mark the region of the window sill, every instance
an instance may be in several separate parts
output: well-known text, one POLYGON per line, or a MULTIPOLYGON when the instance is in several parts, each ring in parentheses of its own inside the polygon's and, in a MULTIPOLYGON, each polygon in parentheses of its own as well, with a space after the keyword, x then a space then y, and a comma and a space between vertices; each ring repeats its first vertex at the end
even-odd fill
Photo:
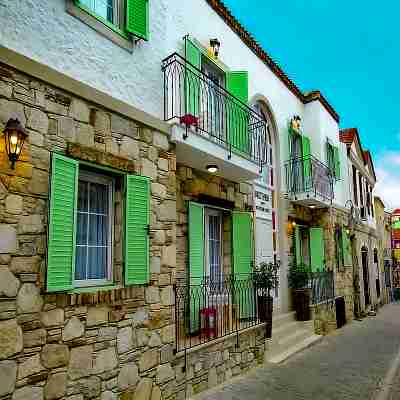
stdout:
POLYGON ((93 293, 101 291, 106 291, 123 288, 124 287, 120 285, 110 284, 111 285, 99 286, 79 287, 73 289, 72 291, 68 292, 68 294, 78 294, 89 293, 93 293))
POLYGON ((66 9, 69 14, 75 17, 83 22, 93 29, 119 46, 130 52, 134 51, 133 50, 134 44, 133 39, 130 39, 128 35, 114 27, 110 24, 103 22, 98 18, 82 7, 79 6, 74 3, 74 0, 66 0, 67 2, 66 9))

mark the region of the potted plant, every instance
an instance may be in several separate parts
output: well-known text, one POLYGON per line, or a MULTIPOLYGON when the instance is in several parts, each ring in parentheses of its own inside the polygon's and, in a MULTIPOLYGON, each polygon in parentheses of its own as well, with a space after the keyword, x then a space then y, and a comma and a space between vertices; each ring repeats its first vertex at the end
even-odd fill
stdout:
POLYGON ((253 280, 257 296, 257 311, 260 322, 267 322, 267 337, 271 337, 272 331, 273 298, 271 295, 271 290, 277 288, 279 284, 278 269, 279 271, 279 263, 269 263, 263 262, 254 269, 253 280))
POLYGON ((311 276, 311 270, 310 266, 303 264, 299 265, 293 264, 290 267, 288 275, 288 285, 292 290, 294 307, 296 312, 296 319, 299 321, 305 321, 310 320, 310 301, 311 291, 308 287, 311 276))

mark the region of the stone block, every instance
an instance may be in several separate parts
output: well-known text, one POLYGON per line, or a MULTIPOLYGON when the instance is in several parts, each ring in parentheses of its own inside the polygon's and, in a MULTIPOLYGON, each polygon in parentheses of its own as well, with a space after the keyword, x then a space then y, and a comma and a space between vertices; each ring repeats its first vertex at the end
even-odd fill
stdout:
POLYGON ((4 361, 0 362, 0 397, 4 396, 13 392, 15 387, 16 378, 17 370, 17 365, 15 361, 4 361))
POLYGON ((133 363, 129 363, 122 366, 118 376, 118 387, 120 391, 122 391, 130 388, 135 386, 137 383, 139 379, 139 375, 137 366, 133 363))
POLYGON ((132 159, 138 159, 139 157, 139 145, 137 141, 129 137, 125 136, 121 142, 120 151, 121 156, 124 157, 132 159))
POLYGON ((150 339, 148 343, 149 347, 157 347, 161 346, 162 343, 161 342, 160 335, 155 331, 153 331, 151 335, 150 339))
POLYGON ((99 377, 93 376, 92 377, 83 379, 78 381, 76 384, 77 384, 78 392, 82 394, 84 399, 97 399, 101 392, 101 380, 99 377))
POLYGON ((26 127, 44 134, 47 134, 49 125, 49 121, 47 115, 42 111, 38 109, 34 108, 30 108, 27 112, 28 119, 27 120, 26 127))
POLYGON ((174 291, 172 286, 166 286, 168 287, 163 287, 161 290, 161 304, 165 306, 170 306, 175 304, 175 298, 174 291))
POLYGON ((89 122, 90 111, 89 108, 85 102, 79 99, 74 98, 72 101, 69 108, 69 115, 76 120, 79 121, 87 123, 89 122))
POLYGON ((135 391, 134 398, 136 400, 149 400, 151 399, 152 387, 153 383, 151 379, 147 378, 143 378, 139 383, 135 391))
POLYGON ((17 215, 21 214, 23 207, 23 199, 22 197, 18 195, 11 194, 6 197, 5 202, 5 208, 8 213, 17 215))
POLYGON ((0 95, 5 97, 10 98, 12 94, 12 85, 6 82, 2 81, 0 81, 0 95))
POLYGON ((149 350, 144 353, 141 356, 139 360, 139 372, 143 372, 155 367, 159 362, 159 352, 156 350, 149 350))
POLYGON ((18 228, 18 233, 21 234, 31 234, 40 233, 44 232, 44 228, 45 228, 43 221, 43 215, 35 215, 21 216, 19 221, 18 228))
POLYGON ((216 368, 210 368, 208 374, 208 388, 211 388, 217 385, 218 384, 217 377, 217 373, 216 368))
POLYGON ((64 310, 60 308, 57 308, 46 312, 42 312, 40 317, 41 319, 42 324, 46 327, 50 327, 59 326, 64 324, 64 310))
POLYGON ((22 350, 23 346, 23 337, 21 327, 17 324, 16 320, 12 320, 0 321, 0 359, 6 359, 18 353, 22 350))
POLYGON ((96 374, 100 374, 107 371, 111 370, 117 367, 118 366, 118 362, 115 350, 113 347, 98 351, 94 362, 94 373, 96 374))
POLYGON ((0 253, 15 253, 17 250, 18 246, 17 241, 16 230, 13 226, 6 224, 0 224, 0 253))
POLYGON ((109 311, 108 307, 90 307, 89 309, 88 307, 87 322, 87 326, 90 327, 103 324, 108 322, 108 319, 109 311))
POLYGON ((176 201, 167 200, 163 202, 162 203, 157 210, 157 216, 160 221, 163 222, 169 221, 174 222, 176 219, 176 201))
POLYGON ((69 361, 69 349, 67 345, 57 344, 46 344, 43 348, 41 354, 41 359, 44 366, 49 369, 61 367, 67 365, 69 361))
POLYGON ((154 132, 153 135, 153 145, 163 150, 168 151, 169 149, 169 142, 168 138, 165 134, 158 132, 154 132))
POLYGON ((163 343, 170 343, 174 341, 175 339, 175 326, 173 325, 169 325, 164 327, 161 329, 161 339, 163 343))
POLYGON ((128 326, 130 327, 126 327, 119 329, 117 339, 117 345, 118 353, 121 354, 131 350, 134 346, 134 340, 132 327, 128 326))
POLYGON ((17 311, 20 313, 29 313, 40 312, 42 308, 43 304, 43 300, 40 294, 39 288, 33 283, 24 283, 19 291, 17 298, 17 311))
POLYGON ((0 296, 10 297, 14 297, 17 295, 20 284, 19 280, 17 279, 7 266, 0 266, 0 296))
POLYGON ((20 363, 18 367, 18 380, 20 380, 32 375, 36 374, 44 370, 44 368, 41 363, 40 356, 41 355, 37 354, 33 356, 20 363))
POLYGON ((154 286, 148 286, 145 291, 145 295, 146 303, 151 304, 159 303, 160 301, 160 295, 159 288, 154 286))
POLYGON ((76 379, 88 376, 92 373, 93 362, 92 358, 93 350, 91 345, 84 345, 86 346, 81 346, 73 348, 71 350, 70 360, 68 374, 71 379, 76 379))
POLYGON ((12 397, 12 400, 43 400, 43 388, 39 386, 24 386, 24 387, 17 389, 14 393, 12 397))
POLYGON ((58 119, 58 124, 57 135, 61 137, 68 141, 74 142, 76 139, 76 124, 73 118, 66 117, 62 117, 58 119))
POLYGON ((157 373, 156 380, 158 384, 162 384, 171 380, 175 378, 175 373, 173 369, 169 363, 157 366, 157 373))
POLYGON ((26 125, 26 119, 24 110, 24 106, 22 104, 15 101, 9 101, 5 99, 0 99, 0 121, 4 126, 10 118, 18 119, 21 123, 24 128, 26 125))
POLYGON ((84 334, 84 326, 82 322, 75 316, 73 316, 67 323, 64 328, 63 331, 62 337, 63 341, 69 341, 83 336, 84 334))
POLYGON ((50 375, 44 388, 44 396, 45 400, 54 400, 62 398, 65 394, 66 390, 67 378, 67 373, 55 373, 57 374, 50 375))
POLYGON ((159 274, 161 271, 161 261, 160 257, 151 257, 150 266, 150 272, 152 273, 159 274))
POLYGON ((155 182, 151 184, 151 191, 152 195, 158 198, 163 199, 166 197, 167 191, 165 186, 159 183, 158 183, 155 182))
POLYGON ((36 330, 28 331, 23 333, 23 342, 24 348, 28 348, 41 346, 45 344, 46 342, 46 337, 47 333, 45 329, 34 329, 36 330))
POLYGON ((76 126, 76 142, 84 146, 89 147, 94 147, 94 130, 92 126, 86 124, 78 123, 76 126))
POLYGON ((150 178, 154 181, 157 177, 157 169, 154 163, 151 161, 147 159, 142 159, 142 175, 150 178))
POLYGON ((154 386, 152 391, 151 400, 161 400, 161 391, 159 387, 160 386, 154 386))
POLYGON ((158 167, 160 170, 168 172, 169 168, 169 163, 168 159, 163 158, 159 158, 158 161, 158 167))
POLYGON ((111 391, 107 390, 108 391, 102 392, 101 396, 101 400, 117 400, 117 394, 111 391))
POLYGON ((162 266, 173 267, 177 266, 176 265, 176 246, 177 245, 173 244, 172 245, 163 247, 162 253, 162 257, 161 262, 162 266))
POLYGON ((29 273, 35 273, 39 272, 40 262, 41 264, 41 258, 38 256, 35 256, 31 257, 13 257, 11 260, 10 269, 14 274, 29 273))
POLYGON ((111 326, 109 327, 104 327, 100 328, 98 336, 98 340, 100 341, 107 340, 112 340, 116 338, 117 337, 118 329, 119 328, 111 326))
POLYGON ((28 186, 28 189, 30 193, 37 194, 43 194, 43 195, 48 193, 48 172, 44 171, 34 168, 32 172, 32 178, 28 186))
POLYGON ((150 335, 149 329, 145 328, 139 328, 141 329, 137 329, 136 332, 137 343, 139 347, 142 347, 147 345, 149 341, 150 335))
POLYGON ((130 121, 112 112, 111 116, 111 130, 113 133, 117 133, 125 135, 128 135, 130 132, 130 121))

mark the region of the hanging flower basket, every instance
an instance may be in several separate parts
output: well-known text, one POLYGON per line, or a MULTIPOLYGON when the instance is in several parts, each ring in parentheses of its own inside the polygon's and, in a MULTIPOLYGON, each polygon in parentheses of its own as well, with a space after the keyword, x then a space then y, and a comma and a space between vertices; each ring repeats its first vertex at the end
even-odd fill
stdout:
POLYGON ((187 114, 181 117, 180 118, 180 123, 186 125, 184 126, 189 127, 194 126, 196 129, 197 131, 198 127, 199 118, 191 114, 187 114))

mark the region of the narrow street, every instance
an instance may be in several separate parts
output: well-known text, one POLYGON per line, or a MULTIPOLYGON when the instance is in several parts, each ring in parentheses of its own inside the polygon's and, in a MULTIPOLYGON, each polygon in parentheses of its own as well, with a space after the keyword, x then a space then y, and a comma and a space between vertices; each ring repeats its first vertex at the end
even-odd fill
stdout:
POLYGON ((316 399, 327 400, 336 399, 344 400, 351 399, 396 400, 400 399, 400 371, 398 367, 400 346, 400 304, 390 304, 381 309, 376 317, 368 317, 361 321, 354 321, 332 335, 326 337, 313 347, 294 356, 280 365, 269 365, 255 370, 244 377, 239 378, 224 386, 200 395, 197 399, 206 400, 263 400, 316 399))

